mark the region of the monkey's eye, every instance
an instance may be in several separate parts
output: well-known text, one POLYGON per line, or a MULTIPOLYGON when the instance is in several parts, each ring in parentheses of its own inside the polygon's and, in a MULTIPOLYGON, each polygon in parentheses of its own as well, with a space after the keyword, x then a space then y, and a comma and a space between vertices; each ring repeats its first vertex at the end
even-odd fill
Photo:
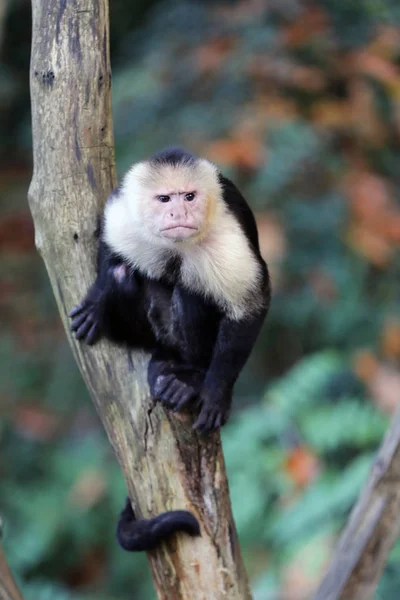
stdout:
POLYGON ((169 202, 170 200, 170 196, 168 195, 160 195, 156 197, 160 202, 165 203, 169 202))
POLYGON ((186 201, 190 201, 194 200, 195 196, 195 192, 190 192, 192 193, 188 193, 185 195, 185 199, 186 201))

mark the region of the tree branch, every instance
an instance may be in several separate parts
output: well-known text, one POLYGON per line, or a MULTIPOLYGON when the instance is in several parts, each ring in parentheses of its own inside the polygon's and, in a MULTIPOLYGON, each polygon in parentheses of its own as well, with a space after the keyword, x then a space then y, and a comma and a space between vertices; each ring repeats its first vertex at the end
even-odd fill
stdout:
POLYGON ((201 525, 202 537, 194 539, 184 535, 176 536, 148 555, 159 599, 187 599, 244 600, 251 598, 232 517, 225 469, 219 434, 202 441, 194 431, 187 417, 174 416, 151 403, 146 380, 147 360, 143 354, 129 352, 103 341, 92 348, 77 344, 69 332, 67 313, 83 296, 95 277, 96 225, 107 197, 116 184, 111 113, 111 77, 109 57, 108 0, 81 0, 74 2, 55 0, 33 0, 33 36, 30 80, 31 86, 34 152, 34 173, 29 192, 29 201, 35 225, 36 244, 45 262, 64 325, 76 359, 123 471, 136 513, 146 518, 170 509, 189 509, 195 514, 201 525))
MULTIPOLYGON (((23 600, 22 596, 19 591, 7 562, 4 552, 0 543, 0 600, 23 600)), ((0 518, 0 539, 2 534, 2 524, 0 518)))
POLYGON ((315 596, 315 600, 367 600, 372 599, 387 560, 389 553, 398 537, 400 529, 400 411, 398 411, 382 443, 371 470, 369 477, 351 514, 345 529, 339 541, 332 563, 315 596))
POLYGON ((4 31, 7 12, 8 4, 8 0, 0 0, 0 56, 1 56, 3 44, 4 31))

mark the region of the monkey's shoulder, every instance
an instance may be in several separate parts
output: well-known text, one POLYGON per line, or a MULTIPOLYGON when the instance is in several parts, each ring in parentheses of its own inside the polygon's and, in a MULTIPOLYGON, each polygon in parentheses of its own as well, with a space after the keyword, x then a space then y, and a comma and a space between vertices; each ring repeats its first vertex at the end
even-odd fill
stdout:
POLYGON ((221 186, 223 194, 223 199, 227 206, 239 223, 244 233, 248 239, 253 249, 257 256, 260 256, 259 241, 257 226, 254 215, 249 205, 239 190, 231 180, 219 173, 219 182, 221 186))

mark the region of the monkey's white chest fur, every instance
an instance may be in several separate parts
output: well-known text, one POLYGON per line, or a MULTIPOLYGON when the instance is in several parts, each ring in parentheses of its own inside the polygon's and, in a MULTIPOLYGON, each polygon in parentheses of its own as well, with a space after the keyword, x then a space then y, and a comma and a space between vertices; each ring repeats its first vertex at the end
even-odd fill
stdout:
POLYGON ((172 243, 160 238, 155 239, 139 228, 128 218, 123 204, 117 200, 106 205, 104 235, 104 241, 130 264, 148 277, 156 279, 162 277, 172 256, 177 255, 181 260, 180 278, 182 285, 191 291, 211 299, 234 320, 239 320, 254 309, 259 308, 262 301, 259 293, 262 274, 259 264, 250 247, 245 235, 236 219, 221 205, 215 220, 207 235, 198 242, 188 241, 172 243))
POLYGON ((232 215, 228 211, 224 211, 223 217, 217 221, 205 238, 196 244, 182 244, 181 253, 182 259, 181 276, 182 282, 188 289, 212 298, 219 306, 225 310, 232 319, 239 320, 253 308, 260 308, 260 299, 259 294, 261 273, 259 265, 240 226, 232 215))

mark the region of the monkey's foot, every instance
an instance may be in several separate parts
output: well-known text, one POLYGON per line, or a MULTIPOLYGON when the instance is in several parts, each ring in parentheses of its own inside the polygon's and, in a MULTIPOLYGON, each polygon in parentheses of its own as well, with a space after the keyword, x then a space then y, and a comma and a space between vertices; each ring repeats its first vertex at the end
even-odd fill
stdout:
POLYGON ((159 375, 154 382, 154 386, 150 386, 150 390, 152 394, 157 400, 161 402, 163 406, 178 413, 197 397, 197 392, 195 388, 188 384, 176 378, 175 374, 170 374, 168 375, 159 375))
POLYGON ((93 303, 85 299, 85 300, 70 311, 69 316, 72 320, 70 328, 74 332, 76 339, 83 341, 89 345, 94 344, 101 336, 100 327, 96 312, 96 308, 93 303))
POLYGON ((219 428, 225 424, 229 416, 231 403, 231 394, 229 398, 225 398, 220 400, 213 400, 211 399, 203 400, 199 416, 193 426, 194 429, 199 431, 199 434, 206 435, 219 428))

